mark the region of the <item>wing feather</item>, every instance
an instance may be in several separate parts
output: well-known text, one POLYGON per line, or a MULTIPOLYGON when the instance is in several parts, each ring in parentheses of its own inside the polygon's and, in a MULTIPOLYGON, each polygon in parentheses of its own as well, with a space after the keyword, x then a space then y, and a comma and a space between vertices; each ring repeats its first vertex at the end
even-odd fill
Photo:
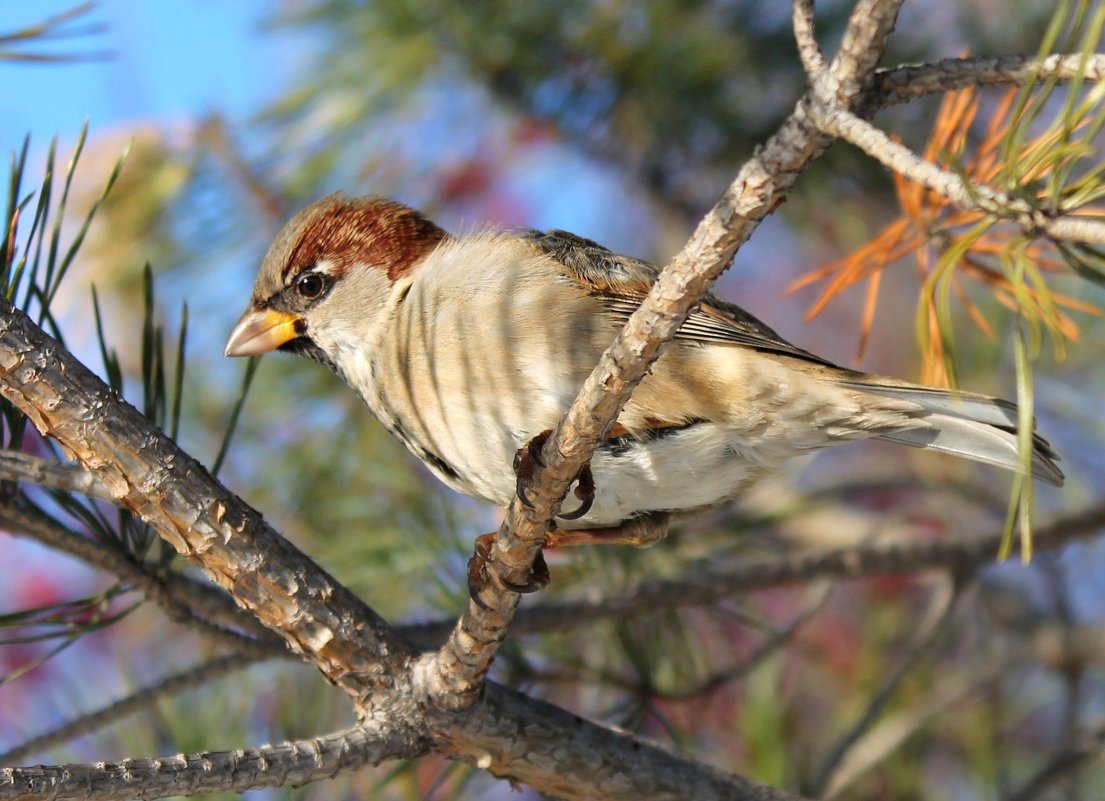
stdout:
MULTIPOLYGON (((647 262, 616 254, 591 240, 560 230, 552 230, 547 232, 531 231, 522 235, 564 267, 568 276, 585 286, 595 295, 601 298, 610 313, 620 319, 627 319, 637 308, 651 289, 659 274, 659 268, 647 262)), ((726 344, 779 354, 826 366, 835 367, 832 363, 789 343, 768 326, 739 307, 709 293, 692 313, 676 335, 676 339, 701 344, 726 344)))

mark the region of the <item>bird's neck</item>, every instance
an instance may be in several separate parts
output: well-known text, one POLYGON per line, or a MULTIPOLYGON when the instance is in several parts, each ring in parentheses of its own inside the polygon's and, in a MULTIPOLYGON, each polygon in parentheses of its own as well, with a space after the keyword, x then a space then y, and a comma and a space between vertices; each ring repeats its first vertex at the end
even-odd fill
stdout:
POLYGON ((387 352, 392 348, 396 334, 407 324, 403 318, 404 302, 414 278, 414 273, 399 278, 392 287, 386 303, 367 319, 362 320, 335 341, 328 350, 335 355, 331 367, 352 388, 359 393, 364 401, 377 413, 380 403, 382 363, 387 352))

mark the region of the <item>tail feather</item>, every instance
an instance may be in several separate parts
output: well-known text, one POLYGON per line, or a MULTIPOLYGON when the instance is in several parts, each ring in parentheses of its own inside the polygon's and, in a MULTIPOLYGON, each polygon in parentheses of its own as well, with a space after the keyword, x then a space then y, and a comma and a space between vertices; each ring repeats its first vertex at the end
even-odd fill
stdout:
MULTIPOLYGON (((855 389, 917 404, 921 410, 917 417, 917 427, 899 429, 879 434, 876 438, 913 447, 932 449, 1015 471, 1020 470, 1016 406, 1010 402, 981 395, 899 384, 894 385, 862 381, 843 381, 855 389)), ((1057 463, 1059 456, 1041 435, 1033 433, 1032 475, 1056 486, 1063 485, 1064 475, 1057 463)))

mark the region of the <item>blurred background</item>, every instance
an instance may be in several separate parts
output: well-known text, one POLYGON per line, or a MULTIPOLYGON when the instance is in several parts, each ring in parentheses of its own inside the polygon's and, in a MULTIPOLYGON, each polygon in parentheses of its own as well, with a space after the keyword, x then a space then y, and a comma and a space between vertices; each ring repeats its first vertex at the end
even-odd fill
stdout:
MULTIPOLYGON (((98 212, 52 310, 70 348, 101 372, 90 287, 97 287, 105 339, 117 353, 128 398, 138 393, 145 265, 152 271, 157 318, 173 333, 189 309, 179 442, 205 464, 214 461, 241 390, 245 365, 220 356, 272 235, 297 208, 331 192, 396 196, 455 232, 491 225, 564 228, 661 265, 674 254, 747 158, 789 112, 805 85, 790 33, 790 4, 752 0, 609 0, 440 2, 421 0, 196 0, 72 2, 39 1, 0 8, 0 37, 57 16, 48 36, 0 41, 6 90, 0 98, 0 147, 17 153, 29 134, 27 181, 34 188, 56 136, 59 166, 69 158, 85 120, 90 128, 71 191, 73 208, 91 208, 121 151, 129 149, 119 179, 98 212)), ((1061 750, 1102 730, 1105 589, 1101 544, 1088 539, 1032 561, 992 565, 953 588, 945 574, 782 587, 738 595, 713 607, 580 623, 557 632, 511 638, 495 677, 583 714, 664 739, 719 767, 817 795, 835 747, 894 676, 887 698, 860 732, 870 762, 849 770, 846 791, 865 798, 1006 798, 1061 750)), ((499 512, 444 490, 393 440, 338 380, 308 362, 278 355, 261 361, 219 478, 392 622, 433 620, 459 613, 472 538, 497 526, 499 512)), ((1008 477, 932 455, 859 444, 800 461, 738 505, 689 526, 652 550, 588 549, 553 556, 550 596, 693 572, 696 563, 885 540, 952 537, 1001 529, 1009 493, 1008 477)), ((913 321, 922 277, 910 256, 888 268, 864 353, 859 353, 864 290, 845 291, 807 322, 817 289, 786 290, 811 270, 860 246, 900 213, 891 178, 855 150, 836 144, 746 245, 716 288, 799 345, 846 365, 918 381, 923 367, 913 321)), ((229 748, 321 733, 349 722, 346 701, 308 668, 265 663, 154 706, 126 723, 33 757, 34 762, 83 761, 229 748)), ((9 637, 0 651, 0 750, 216 652, 140 605, 113 624, 68 640, 9 637)), ((1037 418, 1063 459, 1069 486, 1035 493, 1038 519, 1090 505, 1105 484, 1101 319, 1086 311, 1073 311, 1076 332, 1062 361, 1045 346, 1034 366, 1037 418)), ((964 53, 1034 52, 1056 5, 1048 0, 932 0, 906 5, 885 64, 932 60, 964 53)), ((23 537, 0 533, 0 615, 102 594, 115 580, 23 537)), ((455 764, 432 758, 280 794, 307 797, 453 798, 518 797, 509 787, 455 764)), ((964 313, 956 323, 956 368, 963 387, 1010 398, 1016 392, 1008 320, 993 297, 978 291, 973 300, 995 327, 988 337, 964 313)), ((933 98, 888 110, 878 120, 914 147, 924 148, 941 99, 933 98)), ((1099 761, 1082 762, 1049 791, 1105 799, 1105 771, 1099 761)), ((826 1, 816 8, 821 40, 830 53, 852 4, 826 1)), ((1060 290, 1088 305, 1105 300, 1093 284, 1058 275, 1060 290)), ((980 131, 1001 94, 981 96, 980 131)), ((126 610, 136 597, 122 594, 110 608, 126 610)))

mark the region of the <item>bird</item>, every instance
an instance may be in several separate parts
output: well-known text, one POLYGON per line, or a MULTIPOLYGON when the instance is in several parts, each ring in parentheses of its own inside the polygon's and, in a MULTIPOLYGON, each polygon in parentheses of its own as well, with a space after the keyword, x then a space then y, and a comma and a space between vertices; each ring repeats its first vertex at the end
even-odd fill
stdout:
MULTIPOLYGON (((282 227, 261 264, 247 309, 227 337, 225 356, 254 356, 276 350, 300 354, 333 370, 362 398, 376 418, 443 483, 461 493, 505 508, 522 487, 516 457, 559 422, 601 355, 656 282, 659 268, 565 231, 485 228, 461 235, 450 234, 413 208, 380 196, 347 197, 337 193, 307 206, 282 227)), ((785 340, 760 320, 714 294, 707 294, 686 320, 597 446, 576 494, 565 499, 546 544, 552 546, 604 541, 645 546, 665 536, 671 523, 719 506, 798 455, 854 440, 872 439, 934 450, 1019 472, 1016 405, 980 394, 924 386, 840 367, 785 340)), ((1063 484, 1056 452, 1035 432, 1030 473, 1047 484, 1063 484)))

